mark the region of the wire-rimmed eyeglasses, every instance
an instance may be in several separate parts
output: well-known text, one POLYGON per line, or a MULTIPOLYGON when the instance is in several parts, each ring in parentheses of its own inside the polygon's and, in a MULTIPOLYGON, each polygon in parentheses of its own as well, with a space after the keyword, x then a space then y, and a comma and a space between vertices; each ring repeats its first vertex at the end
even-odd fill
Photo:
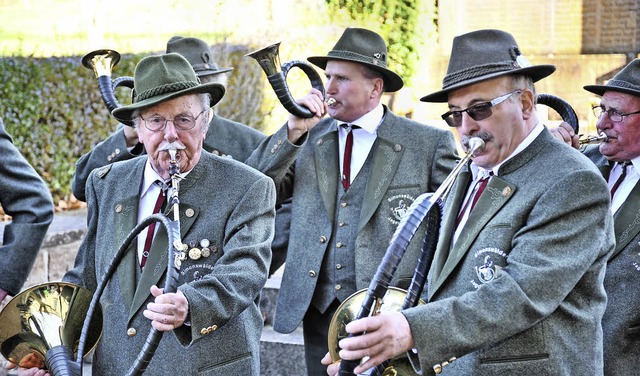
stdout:
POLYGON ((615 109, 611 108, 605 111, 605 107, 601 105, 591 107, 596 118, 600 119, 601 116, 606 113, 609 118, 612 122, 620 122, 626 117, 631 115, 640 113, 640 110, 623 114, 619 111, 615 109))
POLYGON ((442 115, 442 119, 446 121, 449 126, 454 127, 459 127, 462 123, 462 115, 465 111, 474 120, 478 121, 483 120, 489 117, 493 114, 491 108, 503 102, 513 95, 515 94, 519 94, 524 90, 518 89, 500 96, 488 102, 482 102, 471 106, 466 109, 449 111, 442 115))
POLYGON ((153 115, 147 118, 143 118, 142 116, 139 116, 143 121, 147 129, 154 132, 161 131, 165 129, 168 122, 171 121, 178 130, 189 130, 193 129, 195 125, 198 118, 209 109, 205 109, 196 116, 195 117, 188 115, 179 115, 173 118, 173 120, 166 119, 165 117, 158 115, 153 115))

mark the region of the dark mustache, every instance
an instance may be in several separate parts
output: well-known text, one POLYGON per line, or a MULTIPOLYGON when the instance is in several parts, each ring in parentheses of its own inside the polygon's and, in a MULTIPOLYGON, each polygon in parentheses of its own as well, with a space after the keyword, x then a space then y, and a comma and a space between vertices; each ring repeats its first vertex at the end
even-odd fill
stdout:
POLYGON ((482 139, 485 143, 485 144, 493 139, 493 137, 490 133, 484 132, 478 132, 475 134, 470 135, 461 137, 461 143, 464 148, 468 150, 469 148, 469 140, 472 138, 476 137, 482 139))

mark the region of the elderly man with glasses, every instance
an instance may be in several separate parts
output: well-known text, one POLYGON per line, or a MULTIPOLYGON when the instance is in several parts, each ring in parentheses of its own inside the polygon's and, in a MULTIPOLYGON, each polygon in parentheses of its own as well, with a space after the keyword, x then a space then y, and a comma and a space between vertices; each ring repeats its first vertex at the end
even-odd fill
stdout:
MULTIPOLYGON (((510 34, 497 30, 479 30, 456 37, 442 90, 423 97, 422 102, 447 102, 450 110, 444 116, 456 128, 465 149, 473 137, 481 138, 486 145, 459 174, 445 202, 438 244, 429 274, 426 304, 398 312, 388 312, 349 323, 346 328, 349 333, 367 333, 339 341, 341 359, 358 359, 368 356, 368 361, 354 369, 357 373, 406 351, 420 374, 471 375, 596 375, 603 373, 601 319, 605 311, 606 297, 603 286, 606 262, 614 248, 612 219, 607 215, 610 201, 606 184, 594 166, 576 150, 568 148, 556 140, 539 120, 535 107, 534 83, 555 71, 552 65, 530 65, 510 34), (489 181, 482 192, 479 187, 482 180, 489 181), (466 203, 474 200, 478 196, 476 207, 466 203)), ((332 365, 329 372, 337 372, 338 365, 332 365)))
MULTIPOLYGON (((588 85, 583 88, 601 97, 600 105, 593 107, 594 115, 598 118, 597 125, 598 132, 605 135, 606 139, 598 145, 590 145, 582 152, 597 165, 610 188, 612 201, 611 212, 613 216, 616 240, 616 249, 607 265, 607 271, 604 283, 608 298, 607 308, 603 320, 605 374, 629 375, 637 373, 636 363, 640 356, 640 224, 638 220, 640 213, 640 94, 640 59, 635 59, 604 85, 588 85)), ((567 123, 552 131, 578 149, 578 137, 567 123)))
MULTIPOLYGON (((133 364, 151 328, 168 333, 160 342, 146 370, 148 375, 260 375, 260 341, 263 319, 259 306, 259 294, 267 279, 274 228, 275 186, 270 178, 238 161, 204 151, 203 144, 213 112, 211 108, 224 96, 225 88, 217 83, 201 83, 188 61, 179 54, 171 53, 143 58, 135 69, 133 103, 113 110, 113 116, 124 124, 132 124, 146 152, 145 156, 118 162, 93 170, 87 180, 87 234, 77 254, 74 268, 64 276, 64 281, 75 283, 95 291, 114 255, 136 224, 158 211, 172 218, 179 217, 182 243, 189 248, 179 267, 176 292, 163 292, 167 270, 168 235, 164 227, 148 228, 142 232, 118 265, 100 299, 104 320, 102 334, 94 354, 92 365, 94 375, 125 375, 133 364), (180 177, 179 193, 174 186, 165 191, 166 182, 178 168, 180 177), (172 197, 172 204, 163 209, 167 197, 172 197), (179 205, 173 205, 175 194, 179 199, 179 205)), ((42 369, 23 370, 23 374, 41 375, 42 369)))

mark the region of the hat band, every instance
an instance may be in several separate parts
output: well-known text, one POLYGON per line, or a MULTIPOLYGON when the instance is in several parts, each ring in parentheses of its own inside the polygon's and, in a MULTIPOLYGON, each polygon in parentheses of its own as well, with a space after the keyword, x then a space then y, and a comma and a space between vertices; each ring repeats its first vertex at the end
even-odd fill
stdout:
MULTIPOLYGON (((327 57, 331 58, 335 58, 355 61, 362 62, 370 64, 381 67, 386 69, 387 66, 386 61, 378 59, 374 57, 359 54, 349 51, 333 50, 329 52, 327 57)), ((382 56, 386 56, 383 53, 382 56)))
POLYGON ((178 92, 184 90, 198 86, 198 83, 193 81, 188 81, 184 82, 179 82, 167 84, 155 87, 151 89, 142 92, 135 97, 135 102, 139 102, 150 98, 168 93, 178 92))
POLYGON ((494 63, 471 67, 447 74, 443 80, 443 89, 461 82, 494 73, 511 71, 515 69, 513 62, 506 62, 504 63, 494 63))
POLYGON ((192 64, 193 69, 197 72, 207 70, 212 70, 216 71, 220 69, 218 67, 211 64, 208 64, 204 63, 202 64, 192 64))
POLYGON ((627 81, 625 81, 613 79, 609 80, 605 86, 607 87, 618 88, 628 89, 636 91, 640 91, 640 86, 632 84, 627 81))

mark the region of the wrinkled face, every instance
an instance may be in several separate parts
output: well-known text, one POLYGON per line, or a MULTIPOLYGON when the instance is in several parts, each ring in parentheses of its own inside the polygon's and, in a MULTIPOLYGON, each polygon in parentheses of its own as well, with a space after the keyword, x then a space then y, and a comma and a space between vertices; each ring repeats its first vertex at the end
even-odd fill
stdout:
POLYGON ((491 115, 481 120, 474 120, 467 112, 463 112, 460 126, 456 128, 459 134, 462 143, 466 150, 469 137, 480 137, 485 143, 485 149, 481 152, 475 154, 474 163, 481 167, 490 169, 502 162, 513 152, 529 133, 535 124, 528 126, 525 121, 531 114, 533 103, 533 93, 525 88, 514 87, 513 80, 509 75, 473 84, 453 91, 448 94, 448 103, 451 111, 462 111, 472 106, 485 102, 489 102, 505 94, 521 88, 521 94, 515 93, 503 102, 491 107, 491 115))
POLYGON ((140 117, 136 118, 136 129, 141 143, 143 143, 152 167, 163 179, 170 179, 169 168, 170 155, 168 151, 162 149, 171 143, 175 143, 179 150, 176 158, 180 166, 180 172, 188 171, 194 167, 200 159, 203 145, 211 115, 211 110, 206 108, 198 95, 193 94, 175 98, 141 110, 140 117), (195 126, 189 130, 181 130, 176 127, 173 121, 177 117, 188 117, 195 118, 195 126), (145 119, 152 119, 162 117, 168 120, 163 130, 153 131, 147 128, 145 119))
POLYGON ((325 70, 326 79, 325 88, 327 97, 335 98, 336 102, 333 106, 329 107, 328 113, 332 117, 340 121, 347 122, 351 122, 361 117, 372 110, 378 105, 383 88, 383 80, 379 77, 372 76, 367 78, 367 69, 361 64, 336 60, 328 60, 325 70))
MULTIPOLYGON (((607 136, 607 141, 601 144, 599 148, 600 152, 609 160, 616 161, 622 161, 631 159, 640 155, 640 114, 635 114, 624 116, 620 122, 612 122, 607 113, 603 112, 597 122, 596 126, 599 132, 604 132, 607 136)), ((606 91, 602 97, 601 101, 601 105, 604 111, 613 110, 622 114, 626 114, 640 110, 640 98, 632 95, 613 91, 606 91)))

